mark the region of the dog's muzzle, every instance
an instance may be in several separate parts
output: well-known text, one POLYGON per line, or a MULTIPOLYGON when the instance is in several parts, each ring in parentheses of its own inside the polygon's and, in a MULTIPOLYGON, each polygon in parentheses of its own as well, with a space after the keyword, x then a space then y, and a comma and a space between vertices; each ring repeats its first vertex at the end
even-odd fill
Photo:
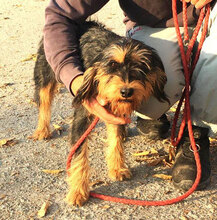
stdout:
POLYGON ((134 89, 132 88, 128 88, 124 87, 120 89, 120 93, 123 98, 128 98, 132 96, 134 91, 134 89))

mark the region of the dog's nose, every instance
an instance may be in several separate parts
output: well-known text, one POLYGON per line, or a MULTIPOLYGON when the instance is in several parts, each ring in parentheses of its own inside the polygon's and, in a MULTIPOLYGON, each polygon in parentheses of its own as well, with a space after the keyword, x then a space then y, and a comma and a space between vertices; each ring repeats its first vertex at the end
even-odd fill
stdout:
POLYGON ((120 92, 122 97, 127 98, 132 96, 134 91, 133 88, 128 88, 124 87, 122 88, 121 88, 120 92))

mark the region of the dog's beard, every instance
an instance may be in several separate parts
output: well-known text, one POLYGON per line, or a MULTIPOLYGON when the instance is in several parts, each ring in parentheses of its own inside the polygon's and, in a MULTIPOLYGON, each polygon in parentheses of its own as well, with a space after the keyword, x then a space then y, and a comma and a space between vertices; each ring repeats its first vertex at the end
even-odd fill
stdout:
POLYGON ((127 100, 119 99, 121 100, 114 101, 110 103, 110 107, 111 111, 114 115, 119 116, 117 117, 129 118, 132 113, 137 107, 135 106, 139 105, 135 103, 135 102, 131 100, 127 100))
POLYGON ((103 77, 101 77, 98 86, 98 92, 99 96, 106 100, 108 103, 108 108, 110 112, 119 117, 130 117, 133 111, 138 109, 141 104, 142 100, 147 100, 150 96, 152 92, 152 88, 147 88, 149 87, 144 88, 144 85, 140 82, 142 81, 134 81, 130 83, 124 83, 119 77, 115 77, 108 83, 104 83, 103 77), (125 98, 121 96, 120 91, 122 87, 128 87, 133 89, 133 95, 125 98))

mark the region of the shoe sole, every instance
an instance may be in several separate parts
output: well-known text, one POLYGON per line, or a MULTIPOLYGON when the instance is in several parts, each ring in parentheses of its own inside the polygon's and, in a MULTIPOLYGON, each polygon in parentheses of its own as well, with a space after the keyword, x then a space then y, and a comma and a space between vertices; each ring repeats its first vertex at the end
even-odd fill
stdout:
MULTIPOLYGON (((175 188, 176 186, 176 188, 184 191, 188 191, 191 187, 195 183, 190 180, 184 180, 178 183, 173 181, 172 179, 172 182, 175 188)), ((211 177, 209 177, 205 182, 204 180, 201 184, 200 182, 196 189, 197 191, 205 189, 206 187, 210 185, 211 177)))

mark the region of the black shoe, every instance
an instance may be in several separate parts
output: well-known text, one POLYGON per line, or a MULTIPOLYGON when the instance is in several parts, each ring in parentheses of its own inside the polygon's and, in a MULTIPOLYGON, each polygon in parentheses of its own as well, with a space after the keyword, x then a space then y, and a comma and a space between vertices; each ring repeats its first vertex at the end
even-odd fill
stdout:
MULTIPOLYGON (((188 133, 188 129, 185 129, 182 139, 177 147, 175 161, 172 171, 172 181, 175 187, 185 191, 189 190, 192 186, 196 178, 197 170, 196 164, 193 152, 192 150, 188 133)), ((209 148, 210 144, 208 136, 208 129, 195 126, 193 126, 193 132, 196 144, 197 145, 200 158, 201 166, 202 170, 200 182, 196 190, 201 190, 205 188, 209 185, 210 181, 211 171, 210 161, 209 148)))
POLYGON ((161 139, 166 139, 164 138, 168 137, 168 131, 170 127, 170 123, 167 118, 166 114, 163 114, 159 119, 155 120, 146 120, 138 117, 137 120, 137 128, 139 132, 140 133, 150 139, 154 140, 161 139))

